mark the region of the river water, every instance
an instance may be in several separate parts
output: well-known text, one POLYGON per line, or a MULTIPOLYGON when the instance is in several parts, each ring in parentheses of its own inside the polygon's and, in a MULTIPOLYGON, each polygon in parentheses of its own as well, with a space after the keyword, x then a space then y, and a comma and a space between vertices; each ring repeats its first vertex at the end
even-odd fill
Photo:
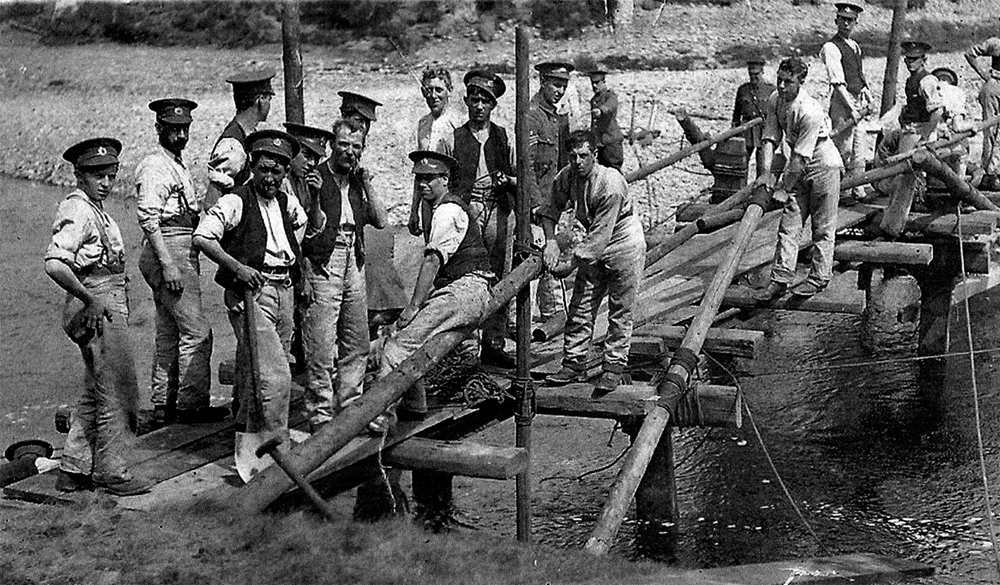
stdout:
MULTIPOLYGON (((969 359, 964 356, 917 362, 912 344, 872 353, 862 347, 860 317, 767 311, 745 324, 766 331, 766 342, 759 360, 730 360, 708 372, 715 383, 734 384, 728 370, 738 378, 775 466, 815 537, 790 506, 745 416, 743 430, 676 431, 681 524, 677 563, 688 567, 730 565, 856 552, 871 552, 926 562, 940 572, 926 583, 1000 582, 994 568, 980 467, 969 359)), ((60 447, 62 440, 51 425, 55 410, 73 400, 82 369, 78 353, 59 328, 62 293, 43 273, 42 259, 56 205, 68 191, 0 176, 0 283, 0 448, 19 438, 43 438, 60 447)), ((140 244, 132 207, 113 200, 107 207, 123 228, 131 276, 132 322, 141 381, 146 377, 152 346, 152 302, 135 266, 140 244)), ((983 352, 975 358, 988 478, 995 503, 1000 495, 1000 409, 997 353, 983 352)), ((558 516, 535 516, 536 539, 545 543, 574 545, 584 541, 600 509, 601 493, 558 516)), ((1000 330, 994 317, 997 303, 984 294, 972 302, 972 327, 976 349, 1000 348, 1000 330)), ((217 333, 214 363, 233 353, 232 335, 217 295, 204 274, 208 309, 217 333)), ((627 522, 614 552, 628 556, 658 556, 636 547, 627 522)), ((952 319, 952 351, 966 350, 964 317, 952 319)))

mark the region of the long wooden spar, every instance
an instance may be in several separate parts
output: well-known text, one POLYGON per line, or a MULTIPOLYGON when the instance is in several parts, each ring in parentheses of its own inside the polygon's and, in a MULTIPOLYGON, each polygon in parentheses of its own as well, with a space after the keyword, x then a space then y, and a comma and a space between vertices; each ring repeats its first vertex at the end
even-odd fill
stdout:
MULTIPOLYGON (((326 425, 304 442, 293 447, 286 457, 291 468, 306 476, 318 468, 364 430, 369 421, 382 412, 461 342, 473 332, 469 329, 441 333, 433 337, 389 374, 376 382, 358 399, 350 404, 339 414, 335 425, 326 425)), ((291 479, 281 470, 272 465, 258 474, 235 496, 235 504, 243 514, 259 513, 294 485, 291 479)), ((543 264, 540 256, 531 256, 510 272, 506 278, 492 288, 490 301, 479 322, 507 304, 517 293, 542 272, 543 264)))
MULTIPOLYGON (((736 275, 740 262, 763 215, 766 201, 754 196, 749 204, 723 261, 708 286, 697 313, 687 331, 679 349, 671 360, 662 364, 667 374, 657 388, 658 396, 683 395, 691 379, 690 365, 678 358, 678 354, 696 355, 701 349, 708 332, 721 305, 725 292, 736 275)), ((596 527, 583 549, 596 555, 605 554, 613 542, 625 514, 665 430, 677 405, 667 405, 659 402, 646 417, 626 458, 596 527)))
POLYGON ((733 137, 744 133, 763 122, 763 118, 757 117, 739 126, 730 129, 687 147, 629 173, 625 175, 626 182, 630 183, 640 180, 656 172, 674 164, 691 155, 733 137))

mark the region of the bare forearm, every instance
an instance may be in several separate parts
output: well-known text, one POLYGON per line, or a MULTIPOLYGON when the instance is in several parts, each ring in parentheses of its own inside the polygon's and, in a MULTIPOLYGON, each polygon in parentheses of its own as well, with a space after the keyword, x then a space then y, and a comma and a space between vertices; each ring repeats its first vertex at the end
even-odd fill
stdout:
POLYGON ((58 285, 64 290, 86 304, 92 303, 92 295, 83 285, 70 266, 60 260, 50 259, 45 261, 45 270, 47 275, 58 285))
POLYGON ((783 190, 790 191, 798 184, 802 177, 806 164, 804 157, 800 154, 796 153, 792 153, 792 155, 782 174, 781 187, 783 190))
POLYGON ((207 238, 200 236, 195 236, 192 243, 193 247, 197 248, 210 259, 221 267, 231 272, 235 273, 239 270, 241 263, 225 251, 217 240, 207 238))
POLYGON ((429 297, 433 289, 433 284, 441 265, 441 257, 436 253, 432 252, 425 254, 419 270, 418 275, 410 303, 414 308, 418 309, 424 305, 429 297))
POLYGON ((369 223, 374 227, 378 229, 384 228, 387 224, 387 213, 386 208, 378 192, 374 187, 371 182, 365 182, 364 187, 368 204, 369 223))
POLYGON ((173 266, 173 259, 166 245, 162 232, 158 228, 156 231, 144 233, 146 238, 153 248, 154 254, 161 267, 173 266))

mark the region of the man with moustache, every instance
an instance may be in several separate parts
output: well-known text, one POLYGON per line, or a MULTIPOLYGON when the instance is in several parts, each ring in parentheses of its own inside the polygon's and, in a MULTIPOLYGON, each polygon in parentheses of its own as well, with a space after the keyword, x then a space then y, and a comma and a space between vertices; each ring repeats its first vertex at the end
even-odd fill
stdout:
POLYGON ((237 341, 236 370, 234 385, 238 401, 235 406, 237 436, 271 432, 283 440, 288 438, 287 426, 291 379, 288 357, 293 324, 293 286, 300 277, 301 266, 299 242, 294 233, 304 226, 306 239, 322 230, 326 222, 321 207, 314 205, 307 214, 295 197, 290 196, 281 189, 290 162, 300 151, 298 141, 287 133, 276 130, 263 130, 251 134, 245 139, 250 155, 251 180, 222 197, 206 214, 194 234, 193 245, 220 266, 215 279, 225 289, 224 300, 237 341), (250 336, 254 336, 259 358, 259 395, 262 411, 258 413, 252 391, 249 351, 250 336), (256 331, 247 331, 245 310, 255 310, 256 331), (244 294, 249 288, 256 300, 251 308, 244 305, 244 294))
MULTIPOLYGON (((421 81, 421 91, 430 111, 418 121, 416 133, 416 149, 421 150, 437 150, 441 141, 451 141, 460 122, 450 107, 450 97, 453 87, 451 76, 447 69, 441 67, 424 69, 421 81)), ((414 188, 408 227, 409 232, 414 236, 425 235, 425 240, 429 235, 431 210, 428 204, 424 203, 414 188)))
POLYGON ((249 178, 250 174, 245 143, 247 135, 255 131, 258 125, 267 120, 274 91, 271 86, 271 80, 275 74, 271 69, 258 69, 239 72, 227 78, 226 82, 232 85, 236 114, 226 127, 216 142, 210 155, 208 175, 212 191, 209 195, 208 203, 212 204, 222 194, 230 192, 233 188, 243 185, 249 178))
MULTIPOLYGON (((370 343, 365 266, 364 228, 367 224, 381 230, 387 223, 387 213, 383 202, 371 185, 371 174, 359 165, 365 144, 365 129, 352 119, 342 119, 333 124, 332 154, 318 169, 318 188, 310 197, 310 212, 317 215, 321 212, 327 219, 325 227, 303 241, 303 274, 307 287, 302 328, 307 377, 305 401, 307 414, 314 432, 329 421, 349 403, 361 396, 370 343)), ((380 430, 385 421, 375 421, 373 430, 380 430)))
POLYGON ((769 302, 783 295, 795 277, 801 232, 807 218, 811 219, 813 249, 811 267, 808 277, 791 291, 794 295, 805 297, 813 296, 826 288, 832 276, 833 257, 842 164, 838 150, 830 137, 830 120, 820 104, 802 88, 808 72, 808 66, 797 56, 781 61, 777 74, 777 90, 768 100, 761 150, 762 173, 754 184, 773 190, 773 199, 783 204, 771 279, 768 287, 757 294, 757 301, 769 302), (774 156, 784 138, 791 155, 776 186, 774 156))
MULTIPOLYGON (((486 70, 476 69, 467 73, 464 78, 466 89, 465 102, 470 120, 455 130, 452 143, 443 142, 438 146, 444 153, 456 159, 457 163, 451 174, 450 190, 469 204, 471 218, 479 225, 490 260, 490 266, 496 278, 503 278, 509 269, 512 249, 513 215, 516 181, 514 174, 514 152, 505 129, 491 121, 491 115, 497 104, 497 100, 506 92, 506 85, 500 77, 486 70)), ((504 350, 507 327, 507 308, 490 315, 484 324, 481 355, 482 363, 507 368, 514 368, 515 359, 504 350)))
POLYGON ((104 202, 110 194, 119 168, 120 141, 110 138, 92 138, 70 147, 62 156, 74 165, 77 188, 59 204, 52 228, 52 237, 45 255, 45 272, 67 293, 63 313, 63 329, 81 351, 85 368, 84 387, 71 418, 55 487, 60 492, 72 492, 97 488, 116 496, 130 496, 148 492, 152 483, 132 475, 127 468, 126 456, 137 416, 138 388, 127 324, 129 314, 125 273, 124 247, 118 224, 105 212, 104 202))
POLYGON ((190 171, 181 156, 190 136, 191 112, 198 105, 191 100, 171 98, 152 101, 148 107, 156 113, 155 127, 159 140, 159 148, 140 162, 136 169, 137 217, 144 234, 145 243, 139 262, 140 273, 152 290, 156 314, 155 349, 151 380, 154 428, 177 422, 183 424, 212 422, 226 417, 226 409, 210 409, 212 333, 203 309, 201 296, 199 256, 192 246, 192 239, 203 205, 203 197, 196 192, 190 171))
MULTIPOLYGON (((837 33, 821 47, 820 56, 825 66, 831 89, 829 115, 833 129, 842 128, 848 124, 853 124, 852 128, 840 132, 832 138, 836 144, 846 168, 845 176, 854 176, 864 172, 867 152, 867 132, 858 124, 866 114, 871 104, 871 96, 863 70, 863 57, 861 49, 857 42, 850 38, 863 7, 855 1, 845 0, 835 4, 837 11, 835 19, 837 33)), ((865 200, 864 187, 858 186, 851 191, 849 203, 865 200)))

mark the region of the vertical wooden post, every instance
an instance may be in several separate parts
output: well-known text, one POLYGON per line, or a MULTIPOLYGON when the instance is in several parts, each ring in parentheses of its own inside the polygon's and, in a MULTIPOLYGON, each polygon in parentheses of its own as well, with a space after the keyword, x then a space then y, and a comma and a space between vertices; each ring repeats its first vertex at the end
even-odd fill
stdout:
POLYGON ((286 121, 300 124, 304 124, 303 74, 302 68, 299 0, 283 0, 282 22, 283 66, 285 94, 285 113, 286 121))
MULTIPOLYGON (((520 386, 518 410, 515 417, 516 427, 516 446, 527 450, 529 462, 525 470, 516 476, 517 537, 519 541, 527 542, 531 541, 530 484, 531 425, 534 414, 534 390, 529 370, 530 365, 531 307, 530 286, 523 286, 516 296, 516 383, 520 386)), ((530 97, 529 60, 529 39, 527 30, 519 25, 516 30, 516 108, 515 127, 517 167, 517 184, 515 248, 521 251, 527 250, 531 243, 530 207, 531 203, 527 187, 530 173, 528 151, 529 147, 527 121, 530 97)))
POLYGON ((892 108, 895 103, 900 58, 901 54, 900 39, 904 33, 907 7, 907 0, 896 0, 893 12, 886 59, 886 65, 883 83, 880 110, 880 115, 884 114, 892 108))

